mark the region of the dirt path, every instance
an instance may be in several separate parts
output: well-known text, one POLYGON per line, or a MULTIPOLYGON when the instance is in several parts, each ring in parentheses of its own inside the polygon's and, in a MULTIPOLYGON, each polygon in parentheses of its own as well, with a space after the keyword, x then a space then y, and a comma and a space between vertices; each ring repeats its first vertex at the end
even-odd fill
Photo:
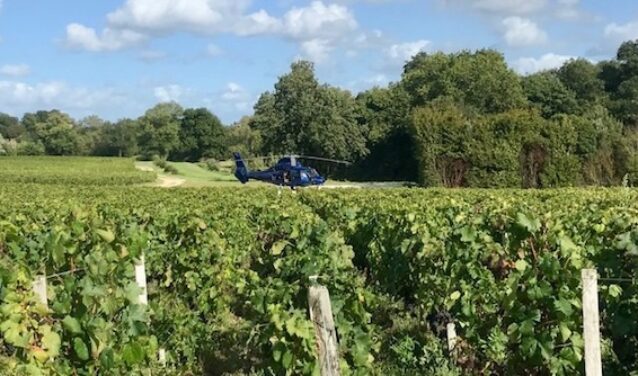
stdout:
MULTIPOLYGON (((151 185, 158 187, 167 188, 177 187, 183 185, 187 180, 180 178, 174 176, 164 175, 158 172, 158 180, 151 185)), ((157 172, 153 167, 136 164, 136 168, 142 171, 157 172)))
POLYGON ((159 176, 159 180, 156 184, 160 187, 167 188, 177 187, 182 185, 185 183, 185 179, 183 179, 171 176, 159 176))

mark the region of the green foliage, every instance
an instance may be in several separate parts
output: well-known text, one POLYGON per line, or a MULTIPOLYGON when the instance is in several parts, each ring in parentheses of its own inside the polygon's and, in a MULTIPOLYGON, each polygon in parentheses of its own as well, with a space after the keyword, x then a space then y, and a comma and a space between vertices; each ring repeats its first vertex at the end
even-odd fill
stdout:
POLYGON ((47 155, 75 155, 81 153, 81 140, 80 135, 73 121, 70 116, 57 110, 50 111, 41 111, 25 114, 22 120, 22 124, 25 128, 29 139, 34 142, 42 144, 47 155))
POLYGON ((368 180, 382 181, 387 180, 396 181, 405 180, 412 181, 416 180, 416 168, 415 153, 412 146, 413 143, 409 133, 409 97, 401 85, 392 85, 388 88, 375 88, 359 94, 356 99, 357 105, 357 117, 359 125, 365 130, 368 154, 347 171, 347 175, 368 180))
POLYGON ((147 156, 158 155, 162 157, 166 157, 179 146, 179 138, 180 124, 183 114, 183 109, 177 103, 162 103, 148 110, 145 115, 138 119, 140 130, 138 140, 142 154, 147 156))
POLYGON ((523 87, 528 100, 539 109, 541 113, 544 117, 549 118, 558 114, 575 114, 578 108, 578 104, 575 93, 566 87, 555 72, 540 72, 523 78, 523 87))
POLYGON ((438 100, 427 106, 414 111, 412 129, 417 147, 421 183, 428 186, 465 187, 521 187, 532 188, 586 185, 619 185, 622 177, 632 169, 626 162, 632 158, 627 154, 627 149, 618 149, 618 145, 623 145, 622 125, 609 116, 603 108, 593 107, 581 116, 559 114, 548 120, 534 111, 518 110, 498 114, 478 116, 465 114, 461 108, 448 100, 438 100))
POLYGON ((208 110, 204 108, 198 109, 188 109, 184 111, 179 130, 179 145, 171 154, 171 160, 199 161, 200 159, 208 157, 221 158, 226 154, 224 137, 225 137, 224 129, 220 120, 208 110))
POLYGON ((356 160, 367 152, 362 128, 356 123, 355 102, 350 93, 327 85, 319 85, 315 77, 312 63, 301 61, 291 64, 291 72, 279 78, 274 93, 265 92, 259 99, 255 106, 255 114, 250 121, 250 127, 258 131, 262 138, 262 152, 266 154, 276 153, 283 154, 292 152, 303 154, 350 160, 356 160))
POLYGON ((599 79, 599 69, 596 65, 585 59, 573 59, 567 62, 557 70, 557 75, 565 86, 574 92, 581 106, 585 107, 594 103, 599 103, 603 100, 605 95, 604 90, 604 85, 603 81, 599 79))
POLYGON ((24 132, 24 127, 20 123, 19 119, 6 114, 0 112, 0 136, 6 139, 16 139, 20 137, 24 132))
POLYGON ((107 123, 101 126, 96 132, 97 133, 95 143, 92 149, 92 154, 100 156, 107 156, 130 157, 134 156, 138 153, 139 149, 137 138, 139 127, 136 121, 129 119, 123 119, 114 124, 107 123))
MULTIPOLYGON (((233 152, 238 152, 246 158, 259 156, 262 149, 262 137, 259 131, 251 127, 251 123, 254 121, 255 117, 243 117, 240 121, 225 129, 226 134, 227 146, 228 151, 233 152)), ((267 127, 266 120, 262 118, 262 123, 259 127, 267 127)))
POLYGON ((85 186, 128 185, 154 181, 156 177, 154 173, 136 170, 130 159, 71 157, 5 157, 0 164, 0 180, 7 183, 30 183, 52 185, 85 186))
POLYGON ((482 113, 496 113, 522 107, 527 102, 519 79, 513 71, 509 69, 502 54, 492 50, 479 50, 474 53, 467 51, 451 54, 438 53, 434 54, 420 53, 405 65, 402 80, 402 84, 410 96, 413 106, 422 106, 435 99, 442 97, 451 98, 455 101, 482 113))
MULTIPOLYGON (((64 186, 8 183, 0 186, 0 364, 12 374, 33 370, 46 374, 252 374, 314 374, 316 367, 314 331, 307 312, 308 277, 316 274, 329 289, 340 343, 343 374, 463 375, 468 374, 576 374, 582 369, 580 294, 580 268, 596 266, 602 277, 636 278, 637 193, 630 189, 521 191, 429 190, 304 191, 296 194, 263 189, 202 189, 164 190, 148 188, 64 186), (146 259, 149 307, 138 306, 133 265, 143 251, 146 259), (49 311, 37 306, 29 284, 44 270, 49 277, 49 311), (460 346, 451 355, 446 349, 444 327, 450 320, 456 323, 460 346), (168 368, 160 369, 156 359, 158 348, 168 349, 168 368)), ((637 366, 636 282, 620 285, 601 283, 601 302, 606 374, 627 374, 637 366)), ((547 120, 529 113, 513 112, 484 119, 493 133, 507 125, 547 120)), ((446 109, 447 119, 464 118, 451 106, 446 109)))

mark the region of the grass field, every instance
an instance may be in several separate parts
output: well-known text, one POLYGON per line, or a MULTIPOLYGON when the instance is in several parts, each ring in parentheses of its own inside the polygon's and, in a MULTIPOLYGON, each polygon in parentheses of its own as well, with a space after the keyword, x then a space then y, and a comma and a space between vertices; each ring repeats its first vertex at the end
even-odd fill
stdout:
MULTIPOLYGON (((148 184, 151 186, 165 186, 172 187, 176 186, 189 187, 225 187, 244 186, 238 182, 234 175, 225 169, 222 171, 211 171, 206 169, 195 163, 181 162, 168 162, 168 164, 176 168, 179 174, 174 175, 168 174, 151 162, 136 162, 136 166, 140 169, 144 170, 155 171, 158 175, 158 181, 148 184)), ((322 188, 394 188, 403 187, 409 184, 404 182, 352 182, 346 181, 328 180, 322 188)), ((269 184, 256 181, 251 181, 245 185, 250 187, 267 186, 273 186, 269 184)))

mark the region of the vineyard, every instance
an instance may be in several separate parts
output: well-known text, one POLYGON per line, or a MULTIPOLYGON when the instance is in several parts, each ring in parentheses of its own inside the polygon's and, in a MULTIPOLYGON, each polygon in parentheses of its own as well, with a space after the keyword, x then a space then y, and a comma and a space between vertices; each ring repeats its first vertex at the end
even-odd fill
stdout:
MULTIPOLYGON (((638 191, 621 189, 530 191, 397 189, 281 192, 271 189, 187 189, 174 190, 102 185, 96 177, 91 187, 60 184, 3 183, 0 189, 0 375, 252 375, 317 374, 314 330, 308 316, 307 291, 313 274, 329 289, 338 336, 342 375, 406 374, 411 375, 570 375, 584 373, 580 276, 582 268, 594 267, 599 271, 604 371, 606 375, 638 375, 638 285, 638 191), (145 255, 148 305, 139 305, 140 290, 135 281, 135 262, 145 255), (39 304, 31 286, 38 275, 47 275, 48 310, 39 304), (460 343, 452 353, 446 349, 445 324, 455 322, 460 343), (166 349, 166 363, 158 361, 158 349, 166 349)), ((20 174, 0 167, 0 175, 20 174)), ((75 178, 72 174, 60 177, 62 184, 75 178)))
POLYGON ((0 182, 69 185, 128 185, 155 181, 156 177, 154 173, 136 170, 131 160, 127 159, 84 157, 3 157, 0 161, 0 182))

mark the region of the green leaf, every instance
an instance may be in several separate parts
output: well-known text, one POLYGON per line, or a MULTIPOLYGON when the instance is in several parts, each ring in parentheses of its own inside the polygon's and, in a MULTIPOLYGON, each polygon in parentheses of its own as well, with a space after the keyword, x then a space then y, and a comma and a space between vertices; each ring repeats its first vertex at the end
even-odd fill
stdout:
POLYGON ((573 312, 573 309, 571 304, 568 300, 561 298, 555 301, 554 300, 554 304, 555 308, 566 316, 571 316, 573 312))
POLYGON ((515 262, 515 268, 520 272, 522 272, 526 270, 528 266, 528 264, 525 260, 521 259, 520 259, 515 262))
POLYGON ((56 357, 59 353, 61 343, 61 339, 59 335, 51 330, 51 326, 45 325, 40 327, 39 331, 42 336, 42 344, 43 348, 47 351, 50 357, 56 357))
POLYGON ((129 365, 134 365, 140 363, 144 358, 144 353, 143 349, 140 344, 136 343, 130 343, 125 345, 122 353, 122 357, 125 362, 129 365))
POLYGON ((537 218, 531 218, 526 215, 522 213, 518 213, 517 216, 517 223, 523 227, 531 233, 535 233, 536 232, 540 229, 541 225, 540 220, 537 218))
POLYGON ((285 369, 290 369, 292 364, 293 356, 291 352, 287 350, 284 354, 282 358, 282 364, 285 369))
POLYGON ((476 231, 472 228, 468 226, 464 226, 461 230, 461 241, 464 242, 471 242, 475 240, 476 238, 476 231))
POLYGON ((73 340, 73 347, 74 351, 78 358, 85 361, 89 359, 89 351, 85 343, 81 338, 77 337, 76 336, 73 340))
POLYGON ((572 333, 572 332, 565 323, 561 323, 559 327, 560 328, 561 338, 563 342, 565 342, 571 337, 572 333))
POLYGON ((108 243, 112 243, 114 241, 115 237, 115 236, 111 230, 103 230, 99 229, 95 231, 104 241, 108 243))
POLYGON ((454 301, 458 300, 461 296, 461 293, 459 291, 454 291, 450 296, 450 298, 453 302, 454 301))
POLYGON ((102 351, 102 352, 99 357, 100 363, 100 365, 104 368, 108 370, 113 368, 114 366, 114 352, 111 348, 107 348, 102 351))
POLYGON ((276 256, 280 255, 281 254, 288 243, 287 241, 279 241, 274 244, 273 245, 271 249, 271 253, 276 256))
POLYGON ((80 324, 78 320, 68 315, 62 320, 63 328, 73 334, 80 334, 83 332, 80 324))
POLYGON ((622 293, 622 288, 618 285, 613 284, 608 287, 608 291, 610 296, 615 298, 619 297, 622 293))

